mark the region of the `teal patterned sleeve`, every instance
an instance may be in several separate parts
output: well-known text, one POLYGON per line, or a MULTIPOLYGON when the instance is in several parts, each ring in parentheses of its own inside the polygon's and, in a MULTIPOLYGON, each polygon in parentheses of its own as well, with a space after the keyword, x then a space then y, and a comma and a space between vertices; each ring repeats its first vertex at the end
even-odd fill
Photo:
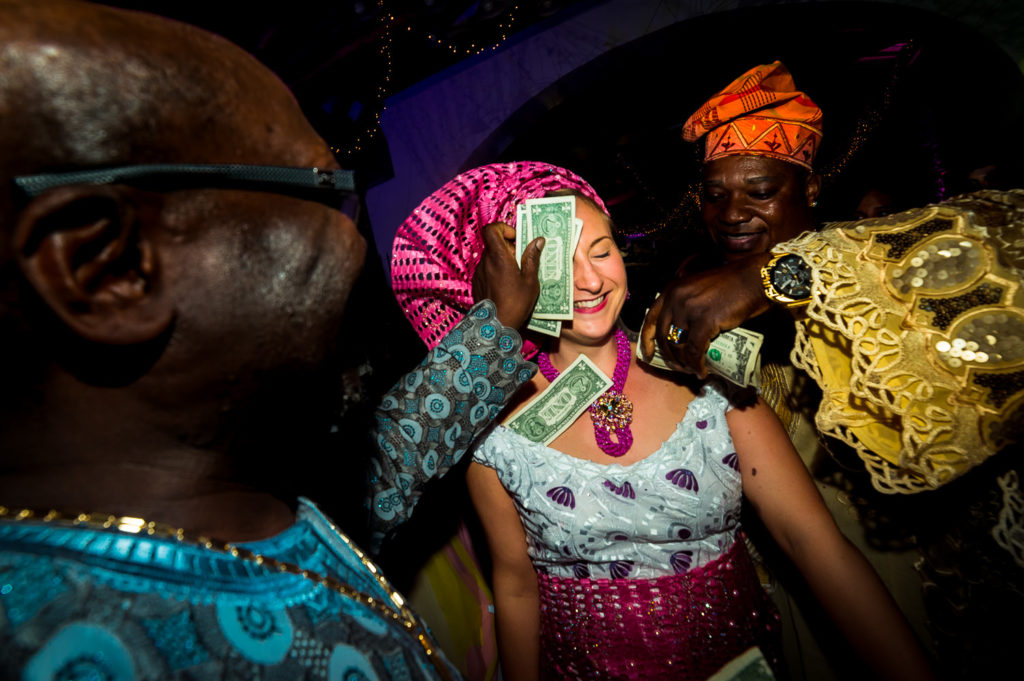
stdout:
POLYGON ((502 410, 514 393, 536 373, 537 365, 521 358, 522 339, 515 329, 503 326, 496 317, 493 302, 486 299, 473 306, 462 321, 443 338, 416 369, 406 375, 386 394, 377 408, 373 435, 377 452, 370 464, 368 502, 370 509, 371 552, 376 552, 386 535, 409 517, 427 482, 444 474, 461 459, 473 441, 502 410))

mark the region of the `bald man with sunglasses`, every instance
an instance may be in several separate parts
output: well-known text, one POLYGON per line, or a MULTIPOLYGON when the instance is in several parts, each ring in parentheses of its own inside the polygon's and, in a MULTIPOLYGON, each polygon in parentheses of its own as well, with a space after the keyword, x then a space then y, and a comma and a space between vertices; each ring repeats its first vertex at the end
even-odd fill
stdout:
MULTIPOLYGON (((317 475, 346 360, 339 338, 373 328, 373 320, 343 320, 343 311, 365 255, 355 182, 307 122, 293 97, 272 73, 236 47, 196 28, 159 18, 85 3, 0 1, 0 323, 2 400, 0 415, 0 677, 31 679, 297 679, 429 679, 458 677, 421 622, 370 559, 312 502, 289 495, 296 469, 317 475)), ((371 497, 392 509, 377 539, 407 517, 425 483, 458 462, 472 437, 536 369, 520 357, 517 329, 530 314, 520 301, 536 296, 537 245, 520 271, 497 230, 489 230, 477 301, 457 331, 462 348, 488 368, 482 378, 492 390, 451 401, 461 408, 432 413, 432 406, 460 391, 452 381, 466 357, 434 352, 387 395, 377 411, 371 497), (430 447, 408 445, 416 428, 428 434, 430 447)))

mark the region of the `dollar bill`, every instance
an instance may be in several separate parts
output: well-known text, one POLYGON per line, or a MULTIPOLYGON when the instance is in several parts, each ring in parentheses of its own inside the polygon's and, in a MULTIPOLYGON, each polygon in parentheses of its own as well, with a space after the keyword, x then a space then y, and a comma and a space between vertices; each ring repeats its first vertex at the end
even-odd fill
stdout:
POLYGON ((574 237, 572 242, 571 253, 574 255, 580 239, 582 233, 583 225, 583 220, 579 218, 574 218, 574 222, 575 230, 574 237))
MULTIPOLYGON (((516 209, 517 214, 516 229, 515 252, 516 261, 522 266, 522 257, 526 246, 529 242, 524 238, 527 227, 526 204, 517 204, 516 209)), ((527 328, 540 333, 552 336, 557 338, 560 334, 562 321, 542 319, 531 317, 527 324, 527 328)), ((577 219, 579 231, 582 229, 582 221, 577 219)))
POLYGON ((552 320, 531 318, 527 324, 527 328, 537 332, 558 338, 560 335, 562 323, 560 320, 552 320))
POLYGON ((516 209, 517 216, 516 221, 515 252, 516 262, 522 267, 522 256, 527 242, 524 241, 527 220, 526 215, 526 208, 524 204, 517 204, 516 209))
MULTIPOLYGON (((705 359, 708 371, 721 376, 742 387, 760 387, 760 376, 761 370, 760 351, 764 338, 763 334, 738 327, 717 335, 710 343, 705 359)), ((641 355, 641 344, 637 343, 637 358, 657 368, 672 370, 664 358, 656 343, 653 355, 649 359, 641 355)))
MULTIPOLYGON (((517 214, 517 222, 515 247, 516 259, 521 265, 524 250, 529 241, 525 240, 525 234, 527 221, 525 204, 518 204, 516 208, 517 214)), ((560 334, 562 324, 561 320, 545 319, 531 317, 527 325, 528 329, 557 338, 560 334)), ((582 232, 583 222, 580 218, 574 218, 574 225, 575 231, 571 248, 574 253, 582 232)))
MULTIPOLYGON (((526 215, 526 208, 525 204, 517 204, 516 209, 517 214, 516 229, 515 248, 516 260, 522 266, 522 257, 525 247, 530 241, 524 241, 527 220, 526 215)), ((571 253, 574 254, 579 242, 582 233, 583 225, 583 220, 579 218, 573 218, 575 230, 571 246, 571 253)))
POLYGON ((540 293, 532 316, 541 319, 571 320, 573 316, 573 277, 572 264, 574 251, 573 246, 576 239, 575 212, 575 198, 571 196, 529 199, 525 201, 527 224, 523 247, 542 235, 546 240, 541 256, 539 269, 540 293))
MULTIPOLYGON (((527 324, 527 328, 556 338, 560 336, 562 324, 562 320, 543 319, 532 317, 527 324)), ((574 218, 575 232, 571 248, 572 253, 574 254, 582 232, 583 224, 582 219, 574 218)), ((573 276, 570 270, 570 278, 573 276)))
POLYGON ((506 426, 529 440, 547 445, 563 432, 588 408, 591 403, 612 386, 613 381, 588 358, 582 354, 541 393, 535 397, 518 413, 507 422, 506 426))
POLYGON ((707 680, 709 681, 774 681, 776 678, 759 648, 753 646, 739 656, 728 662, 707 680))

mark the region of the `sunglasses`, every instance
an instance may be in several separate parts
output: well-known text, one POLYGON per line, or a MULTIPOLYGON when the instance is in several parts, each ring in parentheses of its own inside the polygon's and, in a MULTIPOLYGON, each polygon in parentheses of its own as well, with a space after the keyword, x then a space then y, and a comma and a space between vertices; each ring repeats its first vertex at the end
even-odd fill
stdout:
POLYGON ((34 198, 53 188, 81 184, 124 184, 152 191, 168 191, 211 188, 246 190, 275 193, 305 200, 315 201, 341 211, 358 224, 360 199, 356 189, 353 171, 235 164, 152 164, 148 165, 133 165, 14 177, 14 184, 26 198, 34 198))

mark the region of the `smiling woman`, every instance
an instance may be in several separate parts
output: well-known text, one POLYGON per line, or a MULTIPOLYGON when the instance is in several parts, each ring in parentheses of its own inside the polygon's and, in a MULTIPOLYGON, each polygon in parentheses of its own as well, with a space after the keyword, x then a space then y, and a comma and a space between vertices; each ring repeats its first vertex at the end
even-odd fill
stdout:
POLYGON ((882 678, 930 678, 920 650, 878 578, 840 534, 776 417, 764 402, 745 400, 721 381, 690 382, 640 363, 619 318, 628 292, 625 270, 605 207, 589 185, 568 170, 538 163, 507 163, 471 169, 429 196, 401 227, 395 255, 405 311, 428 339, 437 324, 423 324, 423 314, 469 283, 480 254, 471 247, 466 269, 455 273, 446 254, 430 244, 479 243, 481 232, 496 230, 480 218, 503 219, 522 229, 515 206, 564 188, 575 194, 575 211, 582 224, 572 263, 573 311, 557 338, 535 337, 540 373, 513 399, 501 425, 476 446, 466 479, 490 548, 499 655, 504 679, 703 679, 753 646, 777 666, 779 623, 747 553, 739 516, 745 496, 840 622, 854 622, 855 644, 882 678), (430 276, 408 278, 410 263, 425 272, 441 268, 461 279, 430 276), (539 428, 516 428, 515 420, 544 424, 539 428), (823 547, 824 557, 806 551, 809 546, 823 547), (548 178, 548 186, 537 187, 536 175, 548 178), (558 429, 545 417, 557 411, 558 429), (593 391, 578 391, 583 384, 599 386, 593 391), (587 380, 603 372, 606 382, 587 380), (613 610, 623 617, 604 617, 613 610))
POLYGON ((610 217, 592 201, 584 197, 576 197, 576 215, 583 220, 583 228, 573 259, 573 267, 575 282, 573 320, 564 326, 561 342, 582 345, 602 344, 614 329, 627 293, 626 274, 622 257, 612 236, 610 217))

